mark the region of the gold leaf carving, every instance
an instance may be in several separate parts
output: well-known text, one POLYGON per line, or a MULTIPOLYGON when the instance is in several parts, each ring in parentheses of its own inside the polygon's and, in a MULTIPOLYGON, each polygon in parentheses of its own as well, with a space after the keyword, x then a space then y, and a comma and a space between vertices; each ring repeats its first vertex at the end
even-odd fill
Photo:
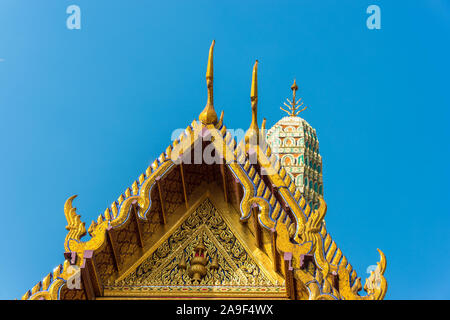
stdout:
POLYGON ((220 286, 240 286, 275 287, 279 285, 273 284, 242 246, 218 212, 214 207, 209 199, 206 199, 158 248, 131 273, 124 279, 110 286, 106 289, 119 290, 126 288, 132 290, 144 286, 183 286, 188 287, 195 286, 200 287, 220 286), (186 271, 190 266, 195 246, 199 243, 201 236, 208 255, 207 274, 199 281, 193 281, 186 271), (214 258, 217 263, 217 269, 208 267, 214 258))

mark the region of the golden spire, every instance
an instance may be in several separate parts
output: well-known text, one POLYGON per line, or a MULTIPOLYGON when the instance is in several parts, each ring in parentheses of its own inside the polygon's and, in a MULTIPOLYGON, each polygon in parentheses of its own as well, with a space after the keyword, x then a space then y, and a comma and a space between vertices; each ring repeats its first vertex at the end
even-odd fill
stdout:
POLYGON ((292 103, 288 98, 287 101, 289 102, 289 106, 285 101, 284 104, 289 110, 286 110, 282 107, 279 108, 289 114, 289 116, 293 117, 296 116, 307 108, 306 106, 302 109, 298 111, 297 111, 304 103, 300 101, 303 99, 301 98, 297 100, 296 99, 296 92, 298 89, 298 87, 296 83, 296 81, 294 78, 294 82, 292 86, 291 85, 291 89, 293 92, 293 96, 292 103), (300 105, 299 102, 301 102, 302 103, 300 105))
POLYGON ((199 114, 199 119, 202 123, 206 125, 211 124, 217 124, 217 115, 214 109, 213 98, 213 51, 215 43, 215 40, 213 40, 210 48, 207 68, 206 77, 207 86, 208 94, 207 103, 203 111, 199 114))
POLYGON ((252 102, 255 101, 257 102, 258 97, 257 78, 257 72, 258 60, 256 60, 253 69, 252 77, 251 94, 251 100, 252 102))
POLYGON ((252 117, 252 121, 250 127, 247 132, 245 138, 246 143, 248 143, 250 139, 253 135, 256 135, 256 143, 258 143, 259 127, 258 128, 257 117, 257 105, 258 99, 257 78, 257 74, 258 60, 256 60, 253 69, 252 79, 251 92, 251 99, 252 117))

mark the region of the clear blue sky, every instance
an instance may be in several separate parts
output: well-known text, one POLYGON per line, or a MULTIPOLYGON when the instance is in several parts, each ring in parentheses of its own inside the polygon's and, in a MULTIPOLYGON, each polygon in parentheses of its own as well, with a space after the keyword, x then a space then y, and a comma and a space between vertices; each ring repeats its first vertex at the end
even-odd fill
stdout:
POLYGON ((206 102, 205 73, 209 44, 215 38, 215 104, 218 111, 225 110, 225 122, 228 128, 247 128, 250 122, 250 85, 253 62, 259 58, 259 118, 266 117, 270 127, 283 116, 278 106, 291 95, 290 86, 295 76, 300 88, 299 94, 309 107, 302 115, 317 131, 324 164, 325 199, 328 203, 327 226, 337 243, 364 279, 366 268, 380 259, 375 248, 383 249, 387 257, 388 299, 450 299, 449 172, 449 66, 450 2, 445 0, 399 1, 362 0, 330 1, 174 1, 1 0, 0 7, 0 138, 1 143, 0 174, 1 231, 0 236, 0 299, 18 298, 63 260, 66 221, 63 212, 63 204, 70 195, 79 194, 75 204, 87 225, 119 196, 169 144, 173 129, 186 127, 202 110, 206 102), (67 30, 66 25, 66 7, 75 3, 81 7, 81 30, 67 30), (373 3, 381 7, 381 30, 368 30, 366 8, 373 3))

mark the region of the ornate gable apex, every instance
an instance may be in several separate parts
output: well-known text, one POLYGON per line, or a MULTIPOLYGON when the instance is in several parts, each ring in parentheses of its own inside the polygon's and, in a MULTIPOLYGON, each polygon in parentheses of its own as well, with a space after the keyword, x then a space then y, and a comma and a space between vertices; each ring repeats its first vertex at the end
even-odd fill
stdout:
MULTIPOLYGON (((203 182, 219 184, 225 201, 236 208, 239 215, 238 219, 248 227, 261 256, 269 257, 274 271, 280 273, 285 280, 287 298, 374 299, 382 299, 386 291, 386 282, 383 276, 385 265, 384 255, 380 251, 381 259, 379 267, 366 282, 365 289, 369 295, 362 297, 358 295, 361 285, 354 271, 327 232, 323 221, 327 206, 321 197, 318 209, 313 210, 279 162, 263 138, 253 145, 250 138, 237 144, 223 123, 223 111, 217 123, 210 114, 215 114, 212 102, 212 65, 208 64, 207 80, 208 102, 198 121, 194 121, 147 169, 94 223, 87 229, 92 239, 85 241, 80 240, 86 232, 84 225, 72 205, 73 197, 69 198, 64 208, 68 223, 67 227, 68 233, 65 243, 65 262, 24 295, 22 299, 93 298, 102 296, 108 279, 117 279, 131 262, 142 257, 153 235, 159 234, 175 211, 191 207, 190 198, 201 186, 203 182), (188 155, 192 156, 191 150, 198 141, 202 144, 202 151, 211 146, 220 162, 213 164, 186 164, 176 161, 188 155), (82 290, 69 290, 68 285, 77 273, 81 274, 82 290)), ((257 90, 252 89, 252 108, 253 117, 251 129, 255 131, 257 90)), ((254 72, 253 89, 256 84, 256 72, 254 72)))

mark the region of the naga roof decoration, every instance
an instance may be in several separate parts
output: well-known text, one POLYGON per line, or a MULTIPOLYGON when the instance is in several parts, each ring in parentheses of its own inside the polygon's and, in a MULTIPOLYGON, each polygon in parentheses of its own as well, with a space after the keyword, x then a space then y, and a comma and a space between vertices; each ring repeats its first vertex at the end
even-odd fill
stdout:
POLYGON ((264 135, 265 119, 261 130, 257 123, 257 61, 254 66, 251 92, 252 124, 244 139, 238 144, 223 123, 223 111, 218 121, 213 104, 213 42, 210 49, 206 76, 208 93, 207 103, 198 120, 194 120, 178 138, 98 218, 88 229, 90 239, 82 239, 86 234, 85 226, 72 204, 75 196, 69 197, 64 206, 68 233, 65 240, 65 261, 25 294, 21 299, 90 299, 119 297, 117 286, 153 283, 161 274, 142 267, 151 264, 155 253, 164 258, 158 268, 168 268, 169 264, 177 267, 171 271, 175 293, 163 291, 149 294, 143 285, 141 296, 167 298, 181 293, 176 286, 183 285, 190 274, 197 283, 184 287, 197 297, 255 297, 299 299, 383 299, 388 288, 384 275, 387 260, 379 249, 380 261, 365 283, 366 295, 361 296, 361 279, 326 230, 324 219, 328 207, 322 196, 318 197, 318 207, 313 209, 272 150, 264 135), (240 262, 221 249, 229 241, 234 242, 237 252, 248 255, 245 266, 253 266, 245 271, 240 262), (190 164, 195 155, 191 151, 198 147, 214 156, 215 163, 190 164), (214 274, 220 268, 234 271, 241 276, 213 283, 214 274), (211 215, 199 228, 192 220, 206 212, 211 215), (248 276, 247 272, 256 274, 254 283, 242 283, 248 276), (220 228, 230 236, 223 239, 211 228, 220 228), (222 286, 222 291, 212 290, 207 283, 222 286), (244 293, 248 289, 255 294, 244 293))

